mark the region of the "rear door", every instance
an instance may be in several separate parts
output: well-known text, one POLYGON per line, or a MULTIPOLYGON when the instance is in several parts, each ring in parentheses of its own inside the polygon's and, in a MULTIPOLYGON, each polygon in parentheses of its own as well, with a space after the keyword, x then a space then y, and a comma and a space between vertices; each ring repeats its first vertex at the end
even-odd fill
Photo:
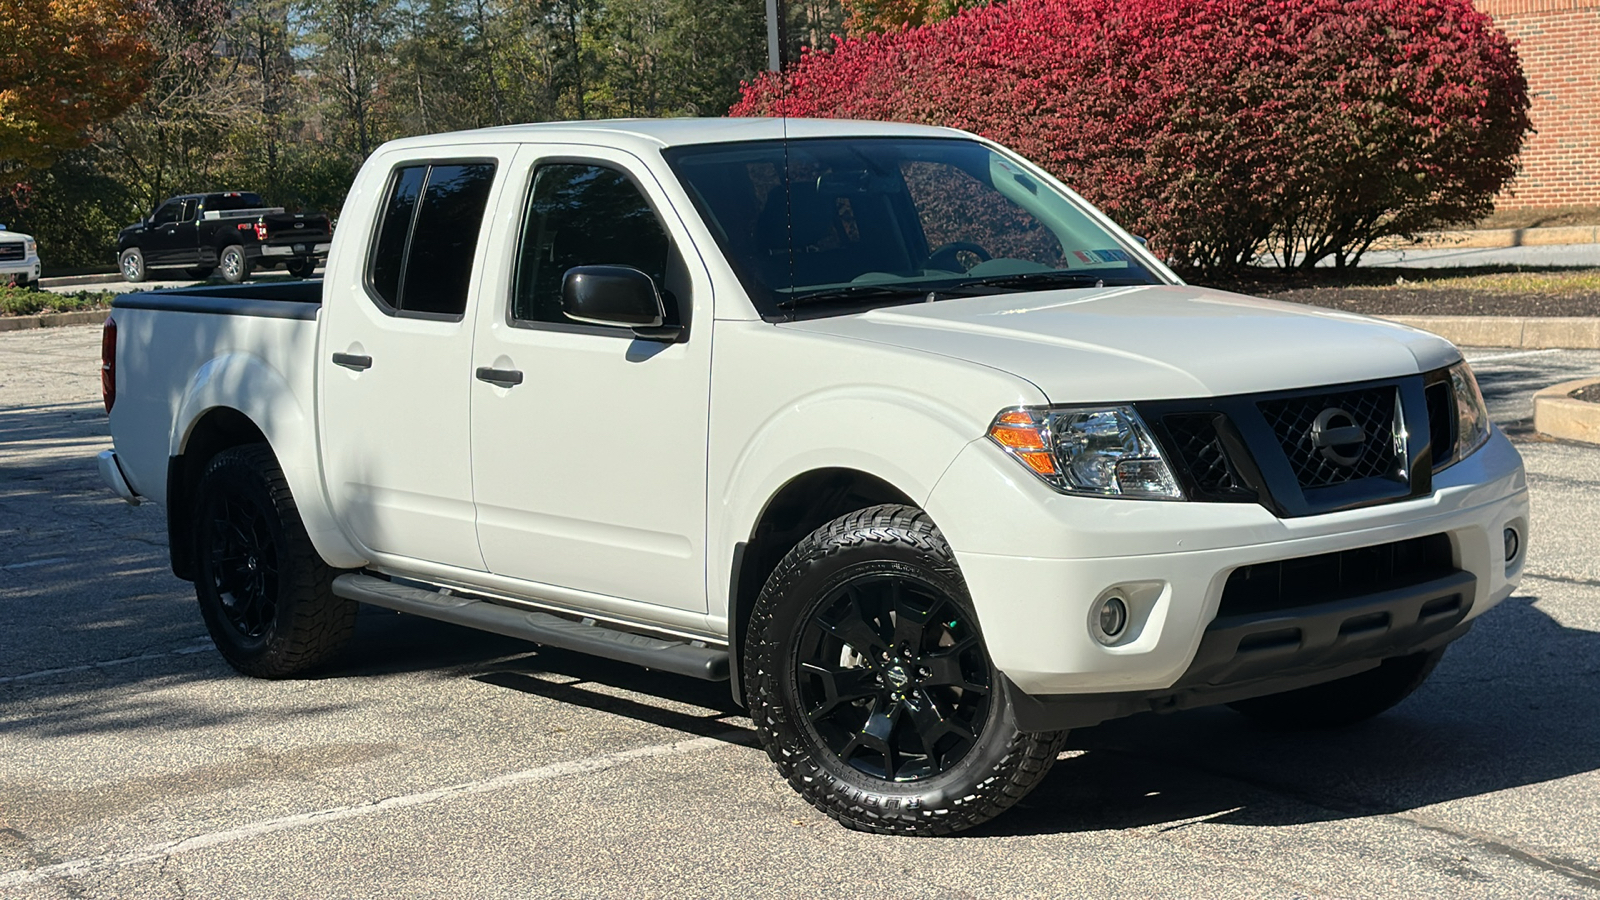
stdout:
POLYGON ((493 281, 486 282, 478 315, 473 368, 484 376, 470 384, 475 489, 480 543, 488 569, 499 576, 694 612, 706 611, 704 567, 707 416, 712 328, 710 279, 679 219, 644 163, 626 152, 590 146, 538 145, 521 150, 505 185, 493 254, 493 281), (575 324, 561 313, 562 276, 573 266, 601 264, 632 266, 648 273, 677 306, 686 331, 674 344, 638 339, 628 328, 575 324))
POLYGON ((473 322, 468 310, 484 255, 485 216, 515 149, 491 146, 447 158, 409 158, 397 154, 369 180, 358 183, 351 198, 376 193, 377 212, 367 234, 347 244, 326 279, 322 352, 320 364, 324 476, 338 515, 353 537, 378 561, 418 560, 480 571, 485 567, 477 543, 473 498, 469 393, 472 386, 473 322))

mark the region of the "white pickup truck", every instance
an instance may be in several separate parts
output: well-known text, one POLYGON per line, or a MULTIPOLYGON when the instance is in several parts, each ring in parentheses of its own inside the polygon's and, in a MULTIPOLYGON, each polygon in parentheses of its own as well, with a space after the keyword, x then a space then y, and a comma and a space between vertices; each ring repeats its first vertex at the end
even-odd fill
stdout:
POLYGON ((105 328, 103 383, 116 448, 101 455, 103 478, 124 499, 165 504, 174 572, 196 584, 201 613, 221 654, 244 674, 285 678, 328 663, 353 632, 358 601, 731 685, 778 769, 808 801, 849 827, 894 833, 950 834, 994 817, 1042 780, 1069 729, 1125 715, 1223 703, 1280 727, 1335 726, 1378 714, 1415 690, 1451 643, 1516 587, 1525 555, 1529 502, 1519 453, 1490 422, 1472 372, 1448 341, 1381 321, 1188 286, 1114 223, 1029 161, 963 131, 877 123, 726 119, 532 125, 398 140, 372 154, 350 192, 322 282, 124 295, 105 328))

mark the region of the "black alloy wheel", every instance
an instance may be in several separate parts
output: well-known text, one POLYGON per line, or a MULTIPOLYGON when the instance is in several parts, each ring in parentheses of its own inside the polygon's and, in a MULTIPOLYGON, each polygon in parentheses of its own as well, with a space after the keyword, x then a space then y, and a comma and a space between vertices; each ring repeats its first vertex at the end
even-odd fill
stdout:
POLYGON ((983 641, 976 613, 951 549, 925 512, 904 505, 881 505, 849 513, 819 527, 790 550, 769 577, 752 611, 743 652, 747 702, 761 743, 778 770, 806 801, 849 829, 917 836, 953 834, 990 820, 1026 796, 1046 775, 1066 737, 1064 732, 1028 733, 1018 730, 1010 697, 983 641))
POLYGON ((912 575, 867 574, 839 585, 807 616, 800 639, 797 685, 802 710, 820 740, 840 761, 869 776, 894 782, 916 781, 947 772, 970 752, 987 720, 992 690, 988 663, 979 637, 968 616, 937 586, 912 575))

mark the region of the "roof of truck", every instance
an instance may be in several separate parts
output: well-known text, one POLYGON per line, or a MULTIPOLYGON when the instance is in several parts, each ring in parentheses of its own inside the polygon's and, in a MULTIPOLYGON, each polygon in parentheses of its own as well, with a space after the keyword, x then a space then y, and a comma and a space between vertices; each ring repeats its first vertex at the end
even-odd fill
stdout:
POLYGON ((623 119, 522 124, 400 139, 384 146, 393 149, 407 149, 445 144, 547 142, 597 143, 626 149, 659 148, 684 145, 787 138, 852 137, 971 137, 965 132, 954 129, 901 123, 832 119, 724 118, 623 119))

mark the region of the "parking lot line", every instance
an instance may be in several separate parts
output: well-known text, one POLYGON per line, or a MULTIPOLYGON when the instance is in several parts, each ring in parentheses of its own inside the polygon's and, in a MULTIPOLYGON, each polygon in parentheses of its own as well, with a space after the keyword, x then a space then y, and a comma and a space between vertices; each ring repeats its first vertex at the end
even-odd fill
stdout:
POLYGON ((510 773, 483 780, 361 804, 331 808, 255 822, 232 828, 122 851, 80 858, 46 866, 0 873, 0 890, 62 878, 82 876, 95 871, 153 861, 274 833, 497 791, 510 787, 597 772, 636 760, 659 758, 703 751, 730 744, 719 736, 693 739, 647 746, 589 758, 567 761, 510 773))

